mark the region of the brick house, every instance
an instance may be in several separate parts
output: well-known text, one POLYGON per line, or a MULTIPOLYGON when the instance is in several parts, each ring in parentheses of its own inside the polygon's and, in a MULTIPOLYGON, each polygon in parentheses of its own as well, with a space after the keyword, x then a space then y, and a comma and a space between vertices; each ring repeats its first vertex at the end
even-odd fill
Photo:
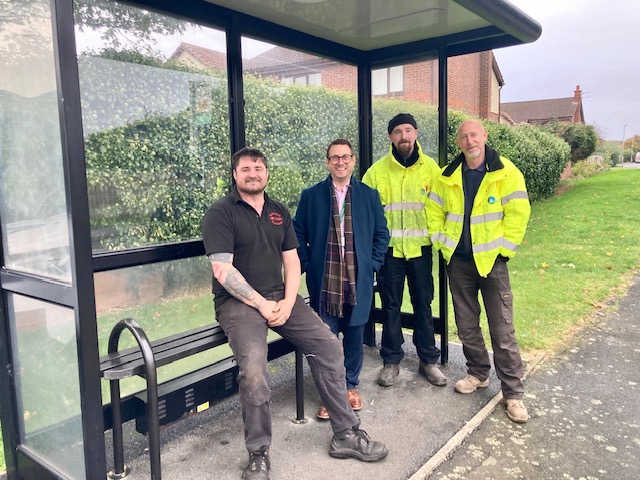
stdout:
MULTIPOLYGON (((500 89, 505 83, 492 51, 485 51, 448 58, 449 82, 449 107, 483 119, 500 121, 500 89)), ((331 89, 353 91, 357 89, 357 77, 355 67, 287 48, 276 46, 253 58, 244 60, 243 67, 247 73, 259 76, 274 78, 286 84, 321 85, 331 89)), ((380 69, 372 71, 372 92, 375 97, 391 97, 430 104, 437 104, 437 61, 423 61, 409 64, 380 69)), ((205 68, 225 68, 225 54, 204 48, 182 43, 169 59, 205 68)))
POLYGON ((582 92, 579 85, 577 85, 573 97, 527 101, 502 103, 500 107, 502 115, 500 121, 506 123, 513 124, 527 123, 541 125, 556 120, 562 123, 585 123, 582 101, 582 92))
POLYGON ((173 53, 168 60, 177 62, 192 67, 210 69, 225 69, 227 61, 225 53, 190 44, 189 43, 181 42, 177 49, 173 53))

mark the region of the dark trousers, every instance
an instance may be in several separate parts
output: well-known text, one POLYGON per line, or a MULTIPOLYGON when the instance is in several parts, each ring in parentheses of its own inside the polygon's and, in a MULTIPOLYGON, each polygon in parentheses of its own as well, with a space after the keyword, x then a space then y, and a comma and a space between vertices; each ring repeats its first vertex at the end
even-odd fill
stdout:
POLYGON ((404 356, 404 352, 402 348, 404 341, 401 324, 401 310, 405 281, 407 279, 410 297, 414 312, 414 324, 413 341, 419 357, 423 362, 433 364, 437 362, 441 351, 435 346, 434 329, 434 322, 431 310, 431 304, 434 294, 432 271, 432 248, 428 247, 422 247, 422 257, 409 259, 393 257, 391 247, 387 252, 384 263, 377 277, 383 312, 383 324, 382 343, 380 353, 385 364, 398 364, 404 356))
POLYGON ((481 292, 487 317, 496 373, 500 380, 504 398, 509 399, 522 399, 524 394, 523 378, 523 366, 513 324, 513 299, 511 290, 507 263, 499 259, 495 262, 493 269, 485 279, 478 274, 474 261, 466 262, 459 259, 454 255, 447 267, 458 334, 463 346, 463 351, 467 361, 468 373, 482 380, 487 378, 491 368, 489 356, 480 326, 480 305, 477 292, 481 292))
MULTIPOLYGON (((267 362, 267 337, 268 327, 265 320, 256 309, 248 306, 232 297, 224 302, 216 311, 217 319, 228 338, 239 367, 238 382, 244 424, 245 444, 249 453, 268 450, 272 437, 269 378, 267 362)), ((307 306, 302 298, 298 296, 290 317, 284 325, 272 329, 290 342, 305 355, 310 366, 316 387, 323 403, 329 412, 331 425, 334 433, 343 432, 361 423, 348 402, 345 381, 344 359, 341 343, 322 320, 307 306)), ((270 300, 281 300, 284 295, 280 292, 264 296, 270 300)))
POLYGON ((321 317, 335 335, 343 334, 344 365, 346 372, 346 383, 347 389, 355 389, 359 383, 359 378, 363 364, 363 338, 365 325, 353 326, 349 326, 352 306, 344 304, 344 316, 341 318, 324 314, 321 317))

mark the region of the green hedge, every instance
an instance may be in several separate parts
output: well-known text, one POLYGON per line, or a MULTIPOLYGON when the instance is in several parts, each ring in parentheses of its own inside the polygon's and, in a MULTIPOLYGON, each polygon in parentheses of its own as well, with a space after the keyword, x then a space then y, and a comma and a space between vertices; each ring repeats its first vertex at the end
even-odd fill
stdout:
MULTIPOLYGON (((199 236, 199 223, 208 205, 227 191, 230 185, 229 138, 226 80, 220 77, 208 77, 199 72, 189 72, 135 65, 103 59, 87 60, 81 66, 83 113, 87 135, 85 144, 95 249, 116 249, 195 238, 199 236), (155 105, 152 113, 139 112, 139 105, 146 102, 155 105), (196 105, 197 100, 206 102, 205 112, 196 105), (145 102, 137 101, 138 96, 146 96, 145 102)), ((355 93, 300 86, 285 86, 270 80, 245 77, 246 143, 265 151, 270 163, 270 193, 294 210, 302 188, 320 180, 327 174, 323 158, 327 144, 334 138, 343 137, 354 141, 357 150, 358 126, 357 101, 355 93)), ((531 198, 535 200, 552 196, 569 157, 569 147, 564 141, 533 126, 514 127, 485 121, 490 144, 520 167, 526 179, 531 198)), ((437 109, 433 106, 392 99, 373 100, 373 162, 389 150, 386 126, 389 118, 402 111, 413 113, 419 125, 419 139, 425 151, 437 159, 437 109)), ((450 110, 447 145, 449 160, 459 153, 455 141, 456 128, 467 116, 450 110)))

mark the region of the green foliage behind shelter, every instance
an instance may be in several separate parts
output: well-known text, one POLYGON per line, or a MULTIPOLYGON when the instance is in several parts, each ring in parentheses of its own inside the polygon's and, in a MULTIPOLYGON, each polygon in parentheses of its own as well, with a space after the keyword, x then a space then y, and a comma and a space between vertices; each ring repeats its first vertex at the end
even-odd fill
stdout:
MULTIPOLYGON (((167 64, 161 68, 147 61, 142 64, 127 63, 136 60, 128 56, 125 63, 111 52, 108 58, 84 58, 80 64, 83 113, 94 250, 111 250, 198 238, 201 219, 209 204, 226 193, 231 186, 227 89, 226 78, 167 64), (154 105, 150 113, 140 105, 154 105)), ((338 137, 351 139, 357 152, 358 126, 357 98, 355 92, 339 92, 320 87, 287 86, 269 79, 244 76, 246 143, 262 150, 268 157, 271 177, 268 192, 295 211, 301 189, 327 176, 324 160, 327 143, 338 137)), ((533 126, 512 127, 485 121, 489 137, 488 143, 519 166, 525 176, 532 201, 553 195, 570 153, 569 146, 559 138, 533 126)), ((373 162, 386 154, 390 146, 386 129, 388 120, 399 112, 411 112, 417 120, 421 145, 426 153, 437 159, 437 109, 433 106, 393 99, 374 98, 373 104, 373 162)), ((455 134, 459 124, 469 117, 458 111, 449 111, 447 157, 451 161, 459 152, 455 142, 455 134)))

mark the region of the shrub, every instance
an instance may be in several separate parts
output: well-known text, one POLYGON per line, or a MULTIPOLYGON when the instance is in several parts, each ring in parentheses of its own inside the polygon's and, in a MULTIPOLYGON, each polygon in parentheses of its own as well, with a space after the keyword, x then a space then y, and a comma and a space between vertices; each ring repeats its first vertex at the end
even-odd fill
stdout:
POLYGON ((579 178, 585 178, 590 177, 603 172, 609 169, 609 165, 605 162, 598 161, 592 160, 583 160, 585 161, 578 162, 573 165, 571 171, 572 175, 579 178))

